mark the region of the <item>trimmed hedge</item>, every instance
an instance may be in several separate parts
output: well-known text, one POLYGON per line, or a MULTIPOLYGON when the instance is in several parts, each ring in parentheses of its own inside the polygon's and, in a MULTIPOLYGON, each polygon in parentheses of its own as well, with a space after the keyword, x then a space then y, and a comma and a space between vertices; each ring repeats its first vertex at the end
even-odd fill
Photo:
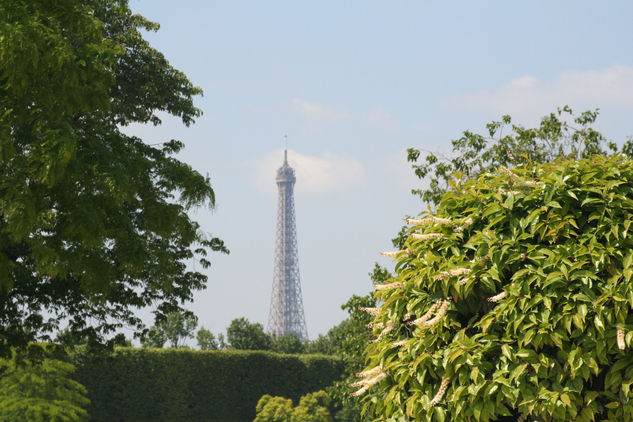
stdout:
POLYGON ((252 421, 255 417, 255 406, 263 394, 292 398, 295 404, 302 395, 322 389, 341 377, 344 369, 343 362, 335 358, 319 355, 285 355, 259 351, 196 351, 177 349, 150 349, 120 348, 109 356, 94 357, 78 354, 74 359, 77 370, 73 377, 88 389, 91 404, 88 410, 93 422, 233 422, 252 421))

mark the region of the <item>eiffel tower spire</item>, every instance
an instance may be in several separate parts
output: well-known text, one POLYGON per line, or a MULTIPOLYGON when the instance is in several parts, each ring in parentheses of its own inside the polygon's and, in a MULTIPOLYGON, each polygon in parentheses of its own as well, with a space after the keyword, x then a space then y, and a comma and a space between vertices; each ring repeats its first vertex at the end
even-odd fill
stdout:
POLYGON ((294 169, 289 166, 287 158, 287 136, 284 136, 285 145, 284 154, 284 162, 277 172, 276 181, 278 188, 278 208, 272 292, 267 328, 268 333, 278 337, 288 334, 293 334, 303 341, 308 339, 302 300, 301 287, 299 275, 298 255, 293 188, 296 180, 294 169))

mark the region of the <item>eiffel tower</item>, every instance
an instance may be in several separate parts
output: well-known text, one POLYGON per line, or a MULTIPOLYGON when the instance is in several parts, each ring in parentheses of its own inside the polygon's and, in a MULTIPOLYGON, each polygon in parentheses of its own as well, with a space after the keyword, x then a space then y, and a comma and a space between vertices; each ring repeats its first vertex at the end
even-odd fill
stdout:
POLYGON ((274 264, 272 293, 267 328, 268 332, 277 337, 289 334, 293 334, 303 341, 308 339, 302 300, 301 287, 299 275, 298 254, 293 190, 296 179, 294 169, 289 166, 287 158, 287 145, 284 151, 284 160, 282 165, 277 171, 276 181, 279 192, 274 264))

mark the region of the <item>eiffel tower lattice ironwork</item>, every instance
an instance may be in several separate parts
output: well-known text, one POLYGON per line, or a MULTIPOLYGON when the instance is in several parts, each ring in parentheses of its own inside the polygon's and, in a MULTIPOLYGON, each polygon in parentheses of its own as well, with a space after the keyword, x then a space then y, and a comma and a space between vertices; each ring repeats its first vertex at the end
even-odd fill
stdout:
POLYGON ((273 284, 267 331, 277 337, 289 334, 293 334, 303 341, 308 339, 302 300, 301 286, 299 275, 298 254, 293 190, 296 179, 294 170, 288 164, 286 147, 284 151, 284 161, 282 166, 278 169, 276 178, 279 194, 273 277, 273 284))

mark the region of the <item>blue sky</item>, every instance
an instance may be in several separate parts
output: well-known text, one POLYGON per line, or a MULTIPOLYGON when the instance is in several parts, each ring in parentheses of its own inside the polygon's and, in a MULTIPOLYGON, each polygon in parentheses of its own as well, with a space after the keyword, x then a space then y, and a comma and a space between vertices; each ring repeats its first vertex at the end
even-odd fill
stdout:
POLYGON ((147 39, 205 92, 196 102, 205 114, 189 129, 168 116, 159 128, 134 126, 127 130, 152 143, 178 138, 187 145, 179 157, 212 178, 217 198, 217 209, 192 212, 205 231, 223 238, 232 252, 229 256, 213 255, 207 290, 198 293, 190 307, 199 317, 201 325, 216 333, 223 331, 232 319, 243 316, 266 325, 271 291, 276 204, 275 170, 282 162, 283 135, 288 133, 290 162, 297 170, 296 205, 300 268, 308 333, 313 339, 346 317, 340 306, 353 294, 365 294, 372 288, 368 275, 375 261, 390 267, 390 260, 379 256, 377 251, 391 249, 390 240, 398 230, 405 215, 415 215, 427 207, 408 192, 419 185, 406 162, 406 147, 442 152, 464 130, 482 130, 486 123, 507 113, 523 125, 537 124, 539 117, 567 103, 575 109, 601 108, 598 128, 619 144, 633 133, 633 1, 440 2, 404 1, 194 1, 130 0, 133 11, 161 24, 160 32, 147 34, 147 39))

